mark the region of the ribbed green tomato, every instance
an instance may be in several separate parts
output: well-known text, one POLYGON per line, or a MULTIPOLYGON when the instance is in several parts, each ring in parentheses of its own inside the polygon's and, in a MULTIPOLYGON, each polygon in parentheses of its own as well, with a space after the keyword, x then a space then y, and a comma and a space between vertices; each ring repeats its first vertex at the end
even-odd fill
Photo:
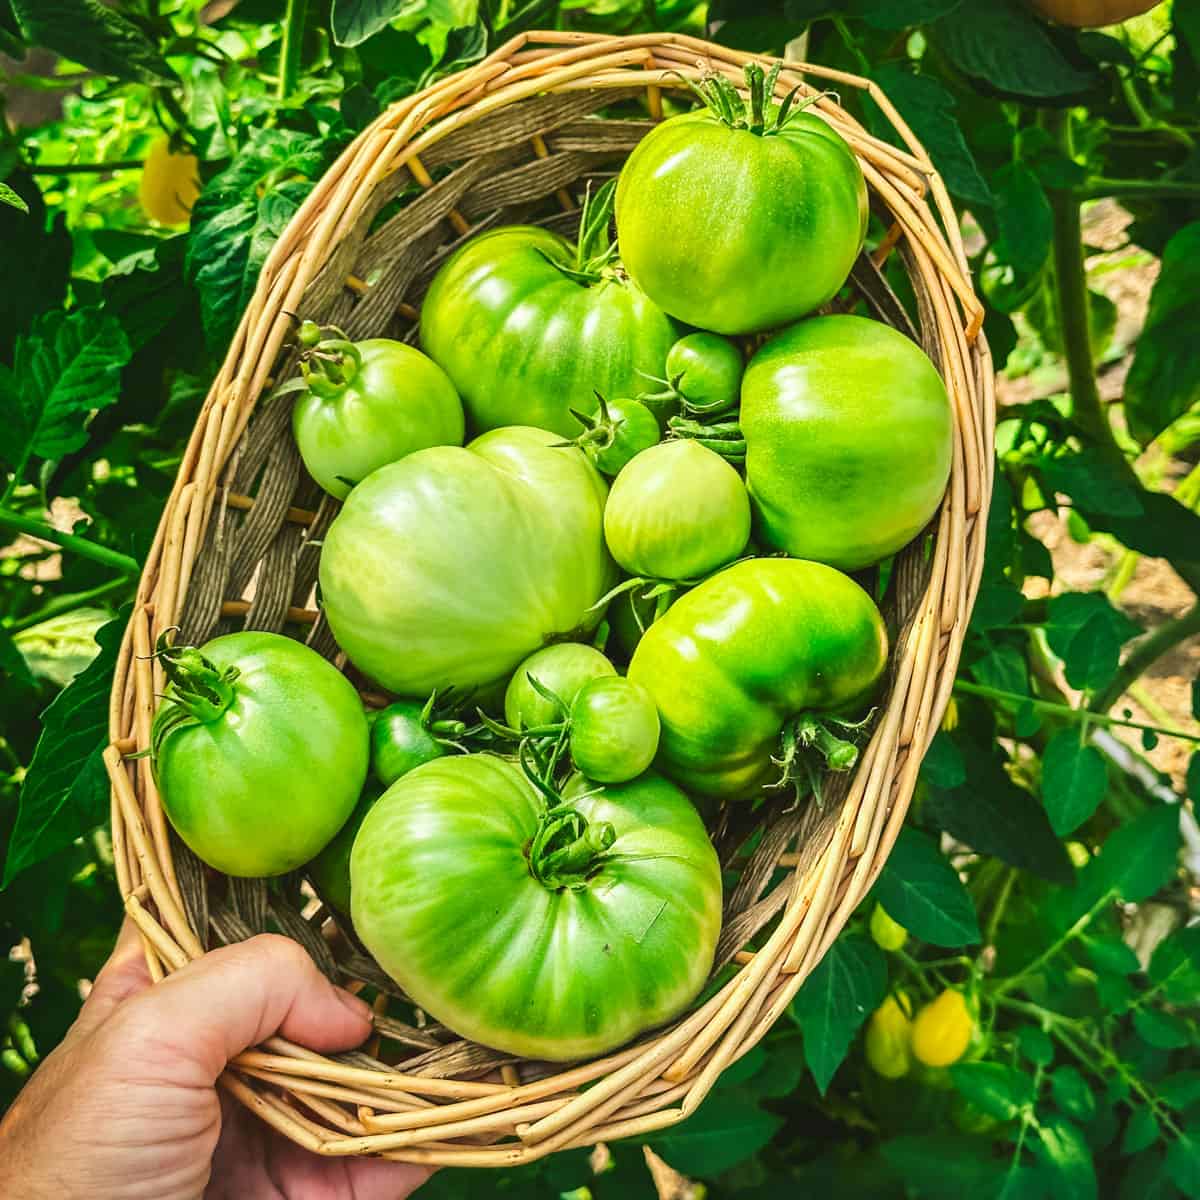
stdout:
POLYGON ((648 768, 655 757, 660 735, 660 722, 653 697, 640 685, 621 676, 594 679, 581 687, 570 708, 570 752, 577 769, 590 779, 608 783, 618 783, 635 778, 648 768))
POLYGON ((592 679, 616 675, 616 669, 604 654, 589 644, 563 642, 544 647, 525 659, 514 672, 504 695, 505 720, 510 727, 517 730, 542 727, 564 721, 581 687, 592 679), (540 694, 530 681, 530 676, 561 700, 562 706, 556 705, 540 694))
POLYGON ((831 299, 843 285, 863 244, 869 211, 865 183, 855 155, 842 137, 813 112, 794 113, 781 128, 734 128, 706 108, 663 121, 638 144, 621 170, 616 197, 618 239, 625 268, 649 298, 677 320, 722 334, 745 334, 775 327, 807 313, 831 299))
POLYGON ((320 561, 320 582, 325 614, 338 643, 361 670, 395 693, 416 698, 452 686, 464 690, 506 677, 535 649, 596 623, 590 608, 612 583, 612 567, 603 543, 601 518, 607 487, 580 450, 561 446, 553 433, 515 426, 487 433, 463 448, 439 447, 424 450, 377 471, 354 490, 326 535, 320 561))
POLYGON ((421 346, 448 374, 461 394, 473 427, 481 431, 514 424, 537 426, 571 438, 581 429, 569 410, 596 411, 595 390, 607 397, 635 395, 644 383, 643 374, 661 376, 668 351, 678 335, 673 323, 626 276, 607 267, 590 283, 566 274, 576 266, 575 249, 561 236, 533 226, 502 227, 471 239, 448 260, 435 277, 421 306, 421 346))
POLYGON ((225 874, 243 877, 275 876, 299 867, 320 852, 346 822, 361 792, 368 765, 368 724, 355 687, 330 663, 298 641, 271 632, 239 632, 214 639, 201 648, 160 646, 159 656, 170 681, 152 724, 152 761, 165 812, 178 834, 199 858, 225 874))
POLYGON ((349 916, 351 909, 350 856, 357 833, 366 815, 383 794, 384 789, 376 780, 369 778, 356 806, 342 828, 321 852, 307 865, 306 872, 322 900, 331 905, 340 913, 349 916))
POLYGON ((954 422, 946 387, 932 362, 915 343, 889 326, 858 316, 836 315, 800 322, 769 340, 751 359, 742 382, 741 428, 746 444, 746 481, 754 508, 756 537, 774 548, 853 571, 900 549, 921 531, 936 512, 948 482, 953 452, 954 422))
POLYGON ((683 595, 640 639, 629 666, 628 679, 641 683, 654 697, 662 723, 657 767, 691 793, 725 797, 743 796, 769 780, 784 726, 804 714, 845 711, 867 700, 886 667, 887 639, 882 617, 870 597, 854 580, 820 563, 778 558, 757 558, 736 563, 683 595))
POLYGON ((486 754, 436 759, 401 778, 366 817, 351 855, 353 922, 358 935, 378 962, 422 1009, 461 1035, 512 1054, 559 1061, 601 1054, 676 1016, 691 1003, 708 977, 721 921, 720 867, 701 819, 682 791, 652 772, 624 785, 601 786, 580 779, 567 788, 563 804, 547 815, 544 801, 513 762, 486 754))
POLYGON ((437 445, 462 445, 465 421, 461 401, 448 376, 436 363, 414 348, 390 339, 372 339, 355 344, 340 340, 327 341, 317 348, 325 357, 313 359, 319 366, 308 368, 308 388, 298 396, 293 413, 293 433, 307 470, 324 490, 340 500, 371 472, 421 449, 437 445))
POLYGON ((623 569, 636 576, 681 581, 703 575, 735 559, 747 545, 751 526, 750 504, 740 476, 719 454, 691 440, 670 440, 649 448, 631 460, 613 482, 604 513, 605 538, 612 555, 623 569))

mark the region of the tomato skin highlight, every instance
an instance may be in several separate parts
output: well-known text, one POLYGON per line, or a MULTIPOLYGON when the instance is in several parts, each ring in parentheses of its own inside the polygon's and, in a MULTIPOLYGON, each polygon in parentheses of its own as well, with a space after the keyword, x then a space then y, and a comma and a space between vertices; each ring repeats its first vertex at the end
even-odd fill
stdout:
POLYGON ((546 806, 517 766, 495 756, 480 754, 439 759, 419 767, 394 784, 364 820, 350 856, 354 929, 379 963, 423 1009, 465 1037, 516 1055, 562 1061, 603 1053, 678 1015, 694 1000, 710 971, 721 919, 721 878, 717 859, 699 815, 681 791, 651 772, 627 784, 600 786, 578 778, 565 789, 563 800, 593 827, 610 824, 616 840, 574 887, 547 887, 533 875, 526 855, 546 806))
POLYGON ((953 456, 954 422, 945 385, 927 356, 903 334, 876 321, 840 314, 801 322, 773 337, 752 357, 742 381, 741 429, 746 443, 746 482, 754 509, 755 536, 772 548, 851 571, 878 561, 911 541, 933 517, 945 492, 953 456))
POLYGON ((676 320, 728 336, 771 329, 804 315, 831 299, 843 285, 864 241, 868 213, 866 185, 855 155, 840 135, 812 112, 797 113, 781 130, 764 136, 745 129, 731 129, 706 109, 669 118, 646 135, 628 158, 619 177, 616 199, 617 237, 626 269, 648 296, 676 320))
POLYGON ((174 682, 167 687, 153 730, 154 768, 166 814, 181 838, 202 860, 227 875, 264 878, 285 873, 309 861, 336 835, 354 809, 367 774, 369 729, 356 689, 334 666, 300 642, 271 632, 239 632, 214 639, 200 649, 204 658, 221 671, 236 667, 238 674, 229 683, 230 703, 214 718, 171 726, 180 709, 180 691, 174 682), (286 802, 286 820, 281 820, 281 803, 286 802))
POLYGON ((606 656, 594 647, 583 643, 557 643, 538 650, 519 665, 508 684, 504 699, 505 720, 510 727, 517 730, 551 725, 565 719, 580 689, 592 679, 616 675, 616 669, 606 656), (562 700, 562 706, 555 705, 537 692, 528 679, 531 675, 545 688, 562 700))
POLYGON ((570 752, 575 765, 583 775, 598 782, 618 783, 635 778, 648 768, 654 759, 660 737, 660 722, 653 698, 642 686, 625 678, 614 676, 594 679, 583 685, 571 705, 570 752))
POLYGON ((379 338, 356 343, 361 363, 350 380, 327 397, 312 389, 323 384, 319 377, 297 399, 293 412, 293 433, 307 470, 326 492, 338 499, 345 499, 352 487, 378 468, 397 461, 415 451, 438 445, 461 445, 464 437, 464 416, 461 402, 447 374, 422 352, 397 341, 379 338))
POLYGON ((705 575, 737 557, 745 548, 750 536, 751 512, 747 492, 737 471, 714 451, 687 439, 665 441, 636 455, 614 480, 605 508, 604 523, 606 542, 616 562, 632 575, 658 579, 681 580, 705 575))
POLYGON ((613 569, 601 536, 606 485, 579 449, 558 446, 555 434, 516 426, 482 435, 464 448, 434 446, 374 472, 352 492, 325 537, 320 560, 321 594, 332 633, 357 667, 391 691, 414 699, 451 686, 464 691, 507 678, 522 660, 539 647, 595 625, 599 615, 589 609, 612 585, 613 569))
POLYGON ((682 595, 643 635, 632 656, 627 677, 645 686, 654 697, 663 724, 656 767, 691 794, 735 798, 748 795, 771 778, 781 732, 788 720, 805 712, 849 711, 867 700, 881 678, 887 662, 887 637, 881 615, 868 594, 854 580, 823 564, 780 558, 758 558, 735 563, 682 595))
POLYGON ((678 335, 674 324, 633 282, 612 272, 592 284, 576 281, 558 268, 572 265, 575 249, 561 236, 531 225, 500 228, 472 239, 452 255, 435 276, 422 305, 420 335, 423 350, 445 370, 458 389, 474 430, 483 431, 509 425, 531 425, 573 438, 581 427, 569 410, 596 411, 595 390, 607 397, 636 395, 646 380, 641 373, 660 376, 668 351, 678 335))

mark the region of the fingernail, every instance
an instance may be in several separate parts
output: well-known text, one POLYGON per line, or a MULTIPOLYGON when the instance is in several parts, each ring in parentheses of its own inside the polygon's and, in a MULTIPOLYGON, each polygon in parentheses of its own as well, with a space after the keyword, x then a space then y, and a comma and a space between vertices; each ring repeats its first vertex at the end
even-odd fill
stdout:
POLYGON ((338 1000, 359 1020, 368 1023, 372 1022, 373 1014, 369 1005, 356 996, 341 988, 335 987, 334 990, 338 1000))

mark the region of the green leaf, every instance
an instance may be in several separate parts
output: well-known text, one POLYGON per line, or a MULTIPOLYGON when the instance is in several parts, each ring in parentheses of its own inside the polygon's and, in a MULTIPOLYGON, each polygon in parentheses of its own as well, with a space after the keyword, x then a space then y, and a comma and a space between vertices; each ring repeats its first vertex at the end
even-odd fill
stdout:
POLYGON ((1144 511, 1141 493, 1109 461, 1096 451, 1086 448, 1080 451, 1044 457, 1035 463, 1052 492, 1065 494, 1073 500, 1090 522, 1093 515, 1123 518, 1140 517, 1144 511))
POLYGON ((971 660, 969 668, 977 681, 985 686, 1024 695, 1029 691, 1027 661, 1020 649, 1008 642, 992 642, 984 654, 971 660))
MULTIPOLYGON (((895 106, 927 151, 950 191, 968 203, 990 205, 993 201, 991 190, 982 176, 955 116, 955 98, 935 79, 929 75, 917 74, 898 63, 883 63, 871 76, 895 106)), ((891 140, 897 139, 891 125, 881 114, 872 123, 873 131, 891 140)), ((918 22, 910 19, 914 5, 897 1, 892 6, 905 20, 905 24, 918 22)), ((948 7, 957 7, 958 0, 948 7)))
POLYGON ((1035 1096, 1033 1079, 1018 1069, 997 1062, 970 1062, 957 1064, 949 1068, 952 1082, 958 1091, 982 1111, 1001 1121, 1011 1120, 1033 1102, 1035 1096))
POLYGON ((105 312, 114 315, 124 331, 132 352, 136 354, 157 337, 183 309, 190 297, 183 278, 183 264, 187 241, 185 234, 166 239, 159 239, 149 255, 132 257, 116 267, 105 277, 102 290, 105 312))
POLYGON ((0 413, 7 429, 0 456, 19 474, 33 456, 54 460, 81 448, 87 440, 87 422, 94 411, 115 403, 119 396, 120 372, 131 356, 127 339, 114 318, 95 309, 82 309, 69 313, 58 310, 45 313, 16 344, 14 372, 0 367, 0 413))
POLYGON ((1022 1056, 1036 1065, 1047 1066, 1054 1060, 1054 1047, 1049 1035, 1040 1027, 1032 1025, 1020 1026, 1017 1035, 1018 1049, 1022 1056))
POLYGON ((1165 492, 1142 491, 1136 494, 1140 505, 1140 514, 1126 516, 1090 509, 1086 513, 1089 525, 1096 531, 1110 533, 1128 548, 1153 557, 1171 558, 1179 555, 1181 546, 1200 546, 1200 515, 1187 508, 1165 492))
POLYGON ((875 888, 876 898, 896 921, 904 926, 918 939, 938 946, 953 947, 978 942, 980 934, 973 902, 957 873, 928 837, 910 828, 903 828, 875 888))
POLYGON ((850 933, 838 939, 805 981, 791 1005, 791 1013, 803 1032, 805 1057, 820 1092, 824 1094, 838 1067, 844 1059, 855 1035, 868 1016, 882 1001, 887 987, 887 966, 883 953, 869 938, 850 933))
POLYGON ((1053 242, 1053 217, 1048 198, 1037 176, 1024 164, 1017 162, 1001 168, 993 177, 996 218, 999 236, 994 248, 998 258, 1012 267, 1018 278, 1027 279, 1039 273, 1047 260, 1053 242))
POLYGON ((27 202, 12 188, 0 181, 0 203, 13 207, 25 214, 29 214, 30 210, 27 202))
POLYGON ((984 1197, 998 1194, 1007 1164, 991 1158, 989 1143, 953 1133, 932 1133, 894 1137, 880 1144, 880 1152, 907 1186, 904 1194, 918 1196, 925 1200, 962 1200, 967 1196, 984 1197))
POLYGON ((1194 1200, 1200 1196, 1200 1142, 1189 1129, 1183 1136, 1168 1145, 1166 1160, 1166 1170, 1171 1179, 1184 1195, 1194 1200))
POLYGON ((1200 1003, 1200 926, 1189 926, 1172 933, 1157 945, 1148 965, 1147 976, 1151 983, 1161 989, 1166 999, 1173 1004, 1191 1006, 1200 1003))
POLYGON ((1087 1123, 1095 1116, 1097 1108, 1095 1096, 1081 1072, 1074 1066, 1067 1065, 1057 1068, 1050 1076, 1051 1090, 1055 1103, 1069 1116, 1087 1123))
POLYGON ((103 75, 144 83, 177 82, 177 78, 153 41, 134 22, 97 0, 11 0, 13 9, 28 42, 54 51, 103 75))
POLYGON ((27 662, 7 629, 0 624, 0 676, 8 682, 9 692, 8 699, 15 699, 16 693, 27 693, 33 690, 36 684, 27 662))
POLYGON ((1151 1108, 1147 1105, 1138 1105, 1132 1109, 1121 1142, 1121 1153, 1125 1155, 1137 1154, 1157 1141, 1160 1135, 1159 1125, 1151 1108))
POLYGON ((1098 1189, 1091 1151, 1079 1130, 1067 1119, 1055 1117, 1041 1122, 1037 1127, 1038 1138, 1033 1147, 1036 1155, 1053 1174, 1055 1200, 1096 1200, 1098 1189))
POLYGON ((1124 976, 1135 974, 1140 970, 1140 964, 1136 954, 1130 946, 1119 937, 1109 938, 1088 938, 1084 940, 1084 948, 1093 965, 1102 972, 1124 976))
POLYGON ((984 580, 980 588, 971 617, 971 627, 975 630, 986 630, 1006 627, 1016 621, 1023 609, 1025 598, 1021 590, 1002 578, 994 581, 984 580))
POLYGON ((1137 340, 1135 356, 1125 383, 1124 402, 1130 429, 1143 445, 1200 400, 1200 349, 1195 339, 1196 299, 1200 291, 1200 221, 1193 221, 1174 234, 1163 251, 1160 273, 1152 291, 1146 322, 1137 340))
POLYGON ((42 715, 42 731, 21 790, 18 817, 10 839, 2 884, 6 887, 18 874, 63 848, 104 821, 109 811, 109 782, 100 754, 108 743, 108 705, 113 673, 128 614, 128 608, 97 631, 96 640, 100 649, 95 659, 58 695, 42 715))
POLYGON ((1067 728, 1056 734, 1047 744, 1044 754, 1042 774, 1042 790, 1043 802, 1055 833, 1062 836, 1073 832, 1094 813, 1105 793, 1107 785, 1107 772, 1104 758, 1094 746, 1081 742, 1079 728, 1067 728))
POLYGON ((1193 680, 1191 687, 1191 710, 1193 719, 1200 721, 1200 675, 1193 680))
POLYGON ((761 1108, 739 1088, 714 1090, 689 1120, 644 1140, 676 1170, 688 1176, 705 1178, 722 1173, 762 1150, 783 1124, 782 1118, 761 1108))
POLYGON ((1200 1070, 1185 1070, 1176 1072, 1158 1084, 1158 1091, 1164 1102, 1181 1111, 1200 1102, 1200 1070))
POLYGON ((1155 1008, 1139 1008, 1133 1012, 1133 1022, 1136 1032, 1148 1045, 1165 1050, 1177 1049, 1189 1044, 1192 1039, 1191 1029, 1188 1023, 1179 1016, 1155 1008))
POLYGON ((1052 598, 1049 603, 1045 632, 1050 649, 1063 661, 1068 682, 1078 689, 1093 689, 1104 686, 1114 675, 1119 664, 1121 649, 1125 642, 1142 632, 1141 628, 1113 606, 1102 592, 1068 592, 1052 598))
POLYGON ((1099 854, 1079 873, 1078 884, 1067 913, 1068 920, 1072 922, 1109 894, 1132 903, 1147 899, 1175 877, 1180 842, 1179 811, 1175 806, 1160 804, 1150 808, 1134 819, 1120 826, 1108 837, 1099 854))
POLYGON ((952 789, 966 782, 967 776, 965 761, 962 752, 951 736, 940 729, 935 735, 927 751, 921 767, 922 774, 932 786, 943 789, 952 789))
POLYGON ((340 46, 355 47, 382 30, 393 20, 413 8, 411 0, 332 0, 331 24, 334 40, 340 46))
POLYGON ((990 0, 986 3, 968 3, 930 28, 937 44, 956 68, 994 90, 1020 97, 1051 98, 1075 95, 1095 85, 1099 77, 1094 70, 1079 69, 1066 58, 1049 32, 1019 0, 990 0))
POLYGON ((867 24, 882 30, 898 30, 925 24, 954 12, 965 0, 857 0, 852 6, 852 11, 864 18, 867 24))

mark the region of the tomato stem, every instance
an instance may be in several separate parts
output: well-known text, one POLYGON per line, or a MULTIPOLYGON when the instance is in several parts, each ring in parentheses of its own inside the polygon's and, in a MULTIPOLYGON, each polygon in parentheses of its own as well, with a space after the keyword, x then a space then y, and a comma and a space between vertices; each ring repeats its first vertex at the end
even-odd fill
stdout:
POLYGON ((552 889, 567 888, 576 889, 585 885, 587 877, 615 841, 616 831, 609 822, 589 823, 577 810, 560 806, 546 813, 529 849, 528 856, 531 873, 545 886, 552 889))
POLYGON ((229 708, 235 697, 234 683, 240 673, 236 667, 220 668, 204 656, 197 648, 190 646, 172 646, 169 642, 171 631, 167 630, 159 638, 153 655, 162 665, 174 689, 169 698, 180 708, 199 721, 207 723, 217 719, 229 708))

